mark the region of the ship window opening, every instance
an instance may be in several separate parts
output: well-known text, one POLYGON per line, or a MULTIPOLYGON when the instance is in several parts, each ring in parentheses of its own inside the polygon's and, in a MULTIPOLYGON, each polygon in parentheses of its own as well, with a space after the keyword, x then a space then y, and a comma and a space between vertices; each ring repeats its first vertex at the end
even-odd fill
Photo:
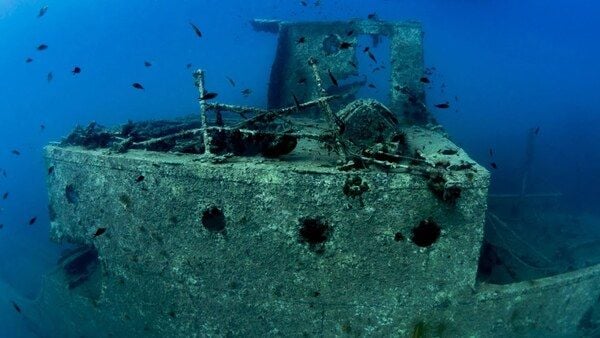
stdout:
POLYGON ((65 251, 60 259, 59 263, 62 267, 64 271, 69 290, 78 290, 83 295, 87 296, 92 299, 98 299, 100 293, 98 273, 100 267, 98 251, 92 246, 80 246, 73 249, 65 251))
POLYGON ((428 247, 437 241, 441 234, 441 229, 439 225, 435 222, 431 220, 427 219, 420 222, 418 226, 417 226, 412 229, 412 242, 421 247, 428 247))
POLYGON ((374 35, 366 34, 362 34, 357 36, 356 57, 355 64, 359 67, 356 70, 356 78, 364 81, 364 85, 360 87, 356 94, 356 98, 374 99, 386 105, 390 104, 390 96, 392 73, 391 41, 387 36, 375 34, 374 35))
POLYGON ((220 232, 224 231, 226 226, 225 217, 221 209, 215 206, 212 206, 204 210, 201 221, 203 226, 208 230, 212 232, 220 232))
POLYGON ((338 35, 335 35, 331 34, 326 37, 323 41, 323 50, 326 55, 331 55, 337 53, 340 49, 339 47, 342 41, 338 35))

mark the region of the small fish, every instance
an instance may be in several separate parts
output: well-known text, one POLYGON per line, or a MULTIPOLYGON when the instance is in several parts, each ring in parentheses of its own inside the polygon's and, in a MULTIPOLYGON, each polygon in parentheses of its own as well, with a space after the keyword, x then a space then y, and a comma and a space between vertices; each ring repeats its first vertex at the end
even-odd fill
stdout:
POLYGON ((139 90, 144 90, 144 87, 139 83, 136 82, 132 84, 132 87, 139 90))
POLYGON ((147 67, 147 68, 152 66, 152 63, 148 61, 144 61, 144 66, 147 67))
POLYGON ((308 4, 306 1, 303 0, 301 1, 300 2, 301 5, 306 7, 308 4))
POLYGON ((247 88, 243 90, 242 89, 241 93, 244 97, 248 97, 251 93, 252 95, 252 90, 248 88, 247 88))
POLYGON ((363 51, 365 53, 369 52, 370 50, 370 49, 368 46, 364 48, 363 51))
POLYGON ((304 85, 305 83, 306 85, 307 79, 305 78, 300 78, 297 83, 300 84, 304 85))
POLYGON ((376 20, 378 19, 378 15, 375 13, 372 13, 368 14, 367 18, 371 20, 376 20))
POLYGON ((198 27, 194 24, 191 22, 189 22, 189 23, 197 36, 200 37, 202 37, 202 33, 198 27))
POLYGON ((495 162, 491 162, 490 165, 493 169, 498 169, 498 167, 496 163, 495 162))
POLYGON ((421 77, 420 80, 420 82, 427 84, 431 83, 430 82, 429 78, 425 77, 421 77))
POLYGON ((49 47, 45 44, 40 44, 37 48, 38 51, 43 51, 47 49, 49 47))
POLYGON ((342 49, 347 49, 353 46, 353 44, 348 42, 341 42, 339 48, 342 49))
POLYGON ((44 124, 40 124, 40 130, 42 133, 45 129, 46 128, 44 124))
POLYGON ((12 154, 17 156, 21 155, 21 152, 19 150, 15 149, 14 148, 11 152, 12 154))
POLYGON ((334 86, 338 87, 338 82, 337 80, 332 73, 331 70, 328 70, 328 74, 331 81, 334 86))
POLYGON ((227 76, 226 77, 226 78, 233 88, 234 87, 236 86, 235 81, 231 78, 227 76))
POLYGON ((369 51, 367 51, 367 53, 370 59, 374 61, 376 64, 377 62, 377 61, 373 53, 369 51))
POLYGON ((0 230, 3 229, 4 225, 5 224, 0 224, 0 230))
POLYGON ((74 75, 82 73, 81 72, 81 68, 77 66, 75 66, 72 70, 72 74, 74 75))
POLYGON ((347 32, 346 35, 347 36, 352 36, 354 34, 354 30, 351 30, 347 32))
POLYGON ((53 79, 53 74, 54 73, 50 72, 47 74, 47 82, 49 82, 50 83, 53 79))
POLYGON ((100 236, 106 232, 107 228, 99 227, 101 228, 98 228, 95 232, 92 237, 95 238, 99 236, 100 236))
POLYGON ((186 69, 189 69, 193 66, 191 65, 193 64, 189 63, 187 64, 186 65, 186 69))
POLYGON ((22 311, 18 304, 16 302, 12 301, 11 302, 11 303, 13 307, 17 313, 21 313, 22 311))
POLYGON ((377 67, 373 69, 372 72, 373 73, 378 72, 376 71, 380 71, 381 67, 377 67))
POLYGON ((435 104, 435 107, 441 109, 446 109, 450 107, 450 106, 448 102, 444 102, 446 103, 435 104))
POLYGON ((143 175, 139 175, 135 180, 136 183, 142 182, 145 178, 145 176, 143 175))
POLYGON ((376 87, 374 84, 370 83, 368 85, 369 88, 375 89, 376 87))
POLYGON ((201 96, 201 100, 210 100, 216 98, 218 95, 218 93, 210 92, 208 92, 201 96))
POLYGON ((353 68, 358 69, 358 66, 352 61, 348 61, 348 62, 353 68))
POLYGON ((33 59, 29 57, 27 58, 26 58, 25 62, 28 63, 34 62, 33 61, 33 59))
POLYGON ((293 96, 294 103, 298 111, 301 109, 299 100, 298 99, 295 94, 292 93, 292 98, 293 96))
POLYGON ((55 170, 54 166, 50 166, 47 171, 48 175, 50 175, 54 173, 54 168, 55 170))
POLYGON ((540 130, 540 127, 539 126, 535 128, 533 132, 535 134, 533 135, 538 135, 540 130))
POLYGON ((46 13, 48 9, 48 6, 44 6, 40 8, 39 12, 37 17, 39 18, 43 17, 46 13))
POLYGON ((2 199, 5 200, 8 198, 9 194, 9 192, 5 192, 2 196, 2 199))
POLYGON ((300 44, 305 43, 306 39, 304 36, 302 36, 298 38, 297 43, 300 44))
POLYGON ((33 217, 29 220, 28 225, 32 225, 36 223, 37 219, 37 217, 35 216, 33 217))

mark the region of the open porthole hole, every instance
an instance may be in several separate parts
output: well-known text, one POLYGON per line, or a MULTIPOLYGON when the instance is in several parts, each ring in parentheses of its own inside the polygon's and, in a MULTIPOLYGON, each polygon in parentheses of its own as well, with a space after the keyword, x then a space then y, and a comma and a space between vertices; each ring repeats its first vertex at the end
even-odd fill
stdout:
POLYGON ((224 232, 226 226, 225 217, 223 211, 219 208, 215 206, 210 206, 203 211, 201 222, 202 222, 203 227, 212 232, 219 233, 224 232))
POLYGON ((299 219, 299 242, 308 244, 310 249, 318 253, 322 253, 324 250, 324 245, 330 237, 333 230, 329 223, 319 217, 308 217, 299 219))
POLYGON ((441 228, 437 223, 430 219, 425 219, 420 222, 418 226, 414 227, 412 230, 412 234, 411 241, 418 246, 423 247, 429 247, 438 240, 441 234, 441 228))

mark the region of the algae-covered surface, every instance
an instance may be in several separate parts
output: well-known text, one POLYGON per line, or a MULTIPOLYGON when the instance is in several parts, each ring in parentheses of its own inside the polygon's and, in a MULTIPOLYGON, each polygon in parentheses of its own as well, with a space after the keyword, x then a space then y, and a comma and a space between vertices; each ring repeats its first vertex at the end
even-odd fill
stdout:
MULTIPOLYGON (((47 164, 55 168, 49 179, 50 199, 53 212, 52 231, 53 238, 97 247, 100 270, 98 291, 92 298, 98 316, 119 316, 148 322, 143 329, 152 334, 183 335, 187 333, 249 335, 276 333, 289 334, 342 334, 351 316, 353 332, 389 334, 410 330, 413 320, 442 303, 447 303, 474 285, 489 173, 475 164, 469 169, 457 170, 452 176, 463 188, 457 204, 449 204, 431 191, 426 178, 419 174, 371 169, 341 172, 325 150, 301 143, 292 155, 278 159, 238 158, 215 164, 190 155, 173 155, 132 150, 124 154, 109 153, 105 150, 90 151, 75 147, 49 146, 46 151, 47 164), (361 187, 359 195, 347 194, 353 184, 361 187), (78 199, 69 198, 64 187, 71 186, 78 199), (106 226, 106 234, 94 238, 94 230, 106 226), (164 303, 169 298, 167 309, 147 305, 164 303), (415 310, 409 318, 401 314, 407 309, 415 310)), ((405 131, 407 138, 432 161, 445 160, 454 165, 472 161, 439 133, 416 128, 405 131), (443 149, 453 149, 452 155, 443 155, 443 149)))

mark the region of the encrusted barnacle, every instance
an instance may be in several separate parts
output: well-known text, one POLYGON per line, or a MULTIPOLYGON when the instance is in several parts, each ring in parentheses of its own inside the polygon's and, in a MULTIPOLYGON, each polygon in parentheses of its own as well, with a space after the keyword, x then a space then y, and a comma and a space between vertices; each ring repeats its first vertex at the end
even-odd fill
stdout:
POLYGON ((361 177, 355 175, 347 178, 343 188, 343 193, 347 196, 353 198, 359 197, 365 192, 369 190, 368 184, 364 181, 363 181, 361 177))
POLYGON ((461 195, 462 190, 458 184, 454 182, 450 182, 445 178, 443 174, 437 172, 430 175, 427 183, 429 188, 434 194, 437 197, 441 200, 453 206, 461 195))

